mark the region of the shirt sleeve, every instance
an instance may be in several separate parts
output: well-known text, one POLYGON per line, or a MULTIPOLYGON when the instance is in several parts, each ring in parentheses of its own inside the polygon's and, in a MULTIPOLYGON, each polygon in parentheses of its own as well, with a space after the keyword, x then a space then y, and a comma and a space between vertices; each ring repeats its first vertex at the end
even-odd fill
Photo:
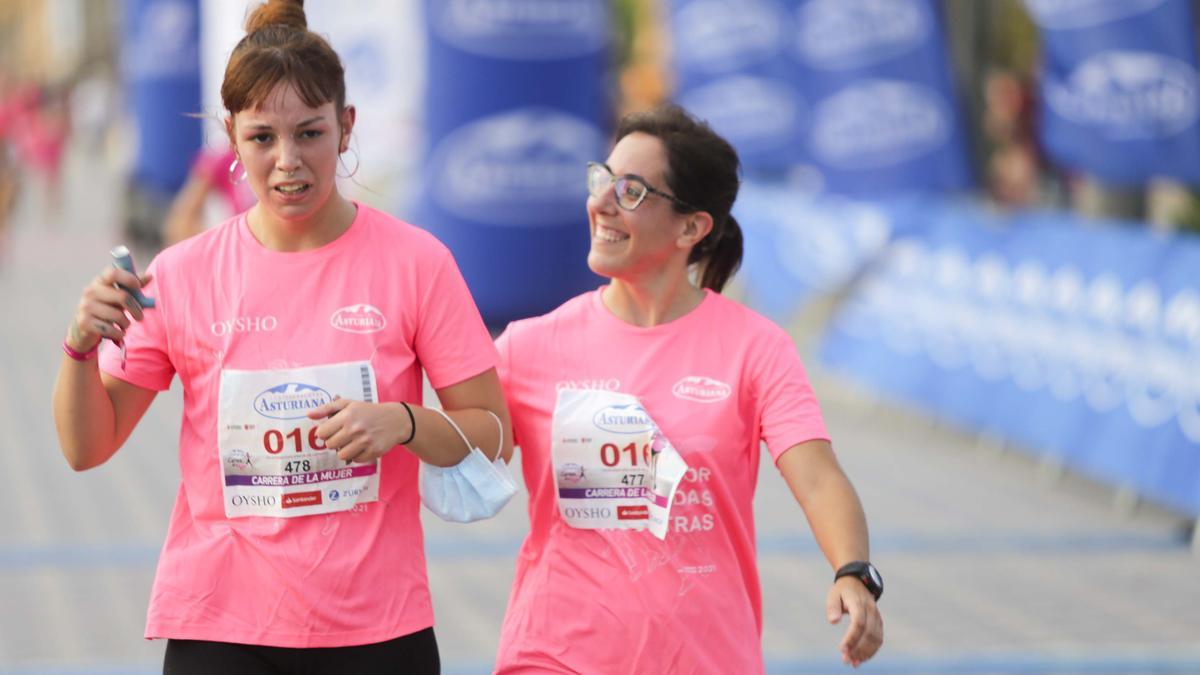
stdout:
POLYGON ((415 350, 432 386, 439 389, 462 382, 495 367, 497 363, 497 352, 465 282, 450 252, 443 248, 444 253, 433 271, 429 284, 425 287, 416 328, 415 350))
POLYGON ((766 442, 773 461, 777 461, 784 452, 797 444, 812 440, 830 440, 818 402, 794 343, 782 329, 777 328, 766 336, 763 347, 753 351, 758 357, 753 365, 753 375, 758 402, 761 438, 766 442))
POLYGON ((159 283, 158 274, 158 257, 147 267, 147 272, 156 276, 144 290, 145 294, 156 299, 156 307, 144 310, 144 321, 133 321, 125 336, 126 360, 123 367, 120 347, 110 342, 105 343, 100 354, 100 367, 103 372, 134 385, 156 391, 168 390, 176 370, 168 355, 167 326, 171 300, 160 295, 163 286, 159 283))
MULTIPOLYGON (((513 336, 515 332, 514 324, 510 323, 502 334, 496 339, 495 344, 498 355, 497 370, 502 388, 505 394, 507 405, 511 414, 513 414, 515 402, 510 395, 512 391, 512 362, 513 336)), ((514 439, 514 445, 518 445, 516 420, 514 419, 513 427, 514 439)))

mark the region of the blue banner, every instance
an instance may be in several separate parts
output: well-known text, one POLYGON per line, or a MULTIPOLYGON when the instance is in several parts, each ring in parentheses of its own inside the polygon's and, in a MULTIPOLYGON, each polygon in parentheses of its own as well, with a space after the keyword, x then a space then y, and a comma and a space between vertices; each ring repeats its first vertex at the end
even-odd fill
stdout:
POLYGON ((184 183, 191 163, 203 140, 200 120, 192 116, 202 110, 199 56, 199 0, 127 0, 125 4, 124 33, 121 62, 137 133, 137 151, 133 166, 133 182, 171 196, 184 183))
POLYGON ((425 158, 424 183, 411 219, 435 233, 453 252, 486 321, 495 324, 548 311, 570 297, 600 283, 585 264, 589 241, 586 207, 586 162, 607 157, 609 101, 604 88, 609 59, 610 18, 606 0, 542 0, 533 4, 495 0, 425 0, 428 42, 428 79, 424 118, 429 144, 425 158))
POLYGON ((978 429, 994 432, 1098 479, 1135 490, 1154 501, 1200 516, 1200 279, 1200 241, 1192 237, 1163 238, 1126 224, 1097 225, 1062 214, 1037 214, 1003 219, 974 210, 930 203, 904 213, 892 212, 902 233, 860 280, 826 333, 820 354, 821 361, 889 394, 917 404, 945 418, 978 429))
POLYGON ((736 146, 750 172, 770 173, 789 172, 813 186, 848 195, 877 195, 902 192, 953 190, 972 184, 967 150, 944 45, 940 14, 932 0, 673 0, 671 28, 680 87, 675 99, 711 124, 736 146))
POLYGON ((1062 165, 1087 172, 1112 184, 1140 184, 1155 176, 1170 176, 1193 184, 1200 183, 1200 89, 1192 3, 1186 0, 1026 0, 1026 5, 1040 29, 1044 47, 1041 81, 1041 139, 1049 155, 1062 165))
POLYGON ((746 303, 780 323, 786 323, 817 295, 831 292, 845 285, 884 250, 892 234, 894 215, 885 205, 850 200, 836 195, 806 195, 782 186, 748 182, 740 189, 734 212, 744 235, 744 255, 738 278, 745 290, 746 303))

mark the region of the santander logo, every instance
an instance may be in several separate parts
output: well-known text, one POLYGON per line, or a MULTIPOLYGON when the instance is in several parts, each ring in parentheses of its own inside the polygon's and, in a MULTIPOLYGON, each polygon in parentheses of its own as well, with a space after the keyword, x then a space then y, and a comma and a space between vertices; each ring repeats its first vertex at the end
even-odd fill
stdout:
POLYGON ((702 403, 712 403, 726 399, 732 394, 732 388, 727 384, 717 380, 700 376, 686 376, 678 381, 672 388, 672 393, 675 397, 685 400, 702 403))
POLYGON ((382 331, 387 325, 386 318, 380 310, 368 304, 357 304, 338 309, 331 315, 330 324, 336 329, 351 333, 372 333, 382 331))

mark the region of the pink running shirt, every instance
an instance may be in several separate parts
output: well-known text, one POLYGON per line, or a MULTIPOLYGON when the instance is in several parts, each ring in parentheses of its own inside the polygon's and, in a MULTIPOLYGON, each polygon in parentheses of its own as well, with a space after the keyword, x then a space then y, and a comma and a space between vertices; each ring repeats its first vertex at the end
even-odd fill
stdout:
POLYGON ((497 659, 497 672, 632 673, 762 673, 761 641, 762 605, 756 562, 752 503, 759 467, 761 438, 774 458, 800 442, 829 437, 793 342, 782 329, 744 307, 710 291, 697 309, 667 324, 645 329, 622 322, 604 306, 599 290, 578 296, 545 316, 513 323, 497 341, 500 354, 499 372, 506 391, 529 494, 531 530, 520 551, 497 659), (550 455, 551 423, 557 388, 600 388, 634 394, 691 468, 677 491, 665 542, 644 531, 571 529, 559 515, 550 455))
POLYGON ((141 387, 162 391, 178 373, 185 393, 179 448, 181 483, 156 572, 145 637, 210 640, 287 647, 332 647, 376 643, 427 628, 433 624, 420 522, 416 456, 398 447, 381 459, 379 500, 339 513, 288 518, 226 517, 217 447, 218 391, 222 369, 283 369, 364 360, 374 365, 380 401, 422 401, 422 368, 436 389, 456 384, 495 367, 496 352, 451 254, 433 235, 359 203, 356 219, 341 237, 318 249, 288 254, 264 249, 249 231, 244 214, 162 252, 147 269, 156 275, 146 291, 159 303, 127 335, 128 363, 122 371, 119 349, 105 348, 101 363, 104 372, 141 387))

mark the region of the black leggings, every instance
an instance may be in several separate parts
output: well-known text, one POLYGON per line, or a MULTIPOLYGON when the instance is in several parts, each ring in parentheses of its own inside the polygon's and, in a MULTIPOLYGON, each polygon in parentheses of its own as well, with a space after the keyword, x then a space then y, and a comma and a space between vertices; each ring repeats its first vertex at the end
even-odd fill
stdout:
POLYGON ((289 648, 206 641, 169 639, 166 646, 163 669, 164 675, 253 675, 264 674, 287 675, 340 675, 347 673, 370 675, 440 675, 440 661, 434 630, 430 628, 380 643, 333 648, 289 648))

